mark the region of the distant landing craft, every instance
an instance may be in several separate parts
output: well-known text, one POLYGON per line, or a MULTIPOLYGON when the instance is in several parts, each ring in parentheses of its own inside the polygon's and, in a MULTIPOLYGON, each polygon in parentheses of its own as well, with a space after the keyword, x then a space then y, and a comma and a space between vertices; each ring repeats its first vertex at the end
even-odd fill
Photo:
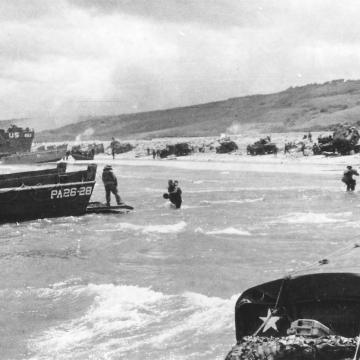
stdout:
POLYGON ((34 130, 30 130, 28 127, 24 129, 13 124, 8 130, 0 129, 0 157, 11 154, 23 152, 29 152, 34 138, 34 130))

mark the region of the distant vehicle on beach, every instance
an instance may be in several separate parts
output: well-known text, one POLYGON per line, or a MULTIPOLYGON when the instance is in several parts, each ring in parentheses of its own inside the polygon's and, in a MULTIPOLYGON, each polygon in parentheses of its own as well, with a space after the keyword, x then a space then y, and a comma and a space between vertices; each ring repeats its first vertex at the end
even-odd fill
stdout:
POLYGON ((266 137, 268 138, 261 139, 253 144, 247 146, 247 154, 250 155, 260 155, 277 153, 278 149, 276 145, 276 144, 271 142, 269 137, 266 137))
POLYGON ((12 154, 19 152, 29 152, 31 148, 34 137, 34 130, 27 128, 23 128, 15 126, 17 125, 12 125, 8 130, 0 129, 0 157, 7 155, 12 154))
POLYGON ((72 151, 68 151, 66 154, 67 157, 71 155, 75 160, 94 160, 95 150, 94 148, 90 149, 82 149, 81 146, 75 146, 70 150, 72 151))
POLYGON ((313 147, 313 151, 314 155, 318 155, 323 154, 328 156, 332 154, 343 155, 349 155, 351 152, 358 153, 360 152, 360 143, 359 145, 360 135, 359 130, 353 126, 338 125, 334 131, 331 135, 323 136, 319 135, 317 143, 314 143, 313 147))

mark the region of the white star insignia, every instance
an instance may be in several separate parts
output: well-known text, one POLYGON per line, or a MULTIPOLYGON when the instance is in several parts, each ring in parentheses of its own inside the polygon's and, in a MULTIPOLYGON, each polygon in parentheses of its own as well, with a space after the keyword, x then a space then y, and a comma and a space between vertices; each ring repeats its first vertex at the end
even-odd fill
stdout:
POLYGON ((263 322, 263 327, 262 332, 265 333, 268 329, 272 328, 277 331, 278 331, 276 324, 276 322, 281 318, 277 316, 272 316, 271 310, 269 309, 266 317, 259 317, 263 322))

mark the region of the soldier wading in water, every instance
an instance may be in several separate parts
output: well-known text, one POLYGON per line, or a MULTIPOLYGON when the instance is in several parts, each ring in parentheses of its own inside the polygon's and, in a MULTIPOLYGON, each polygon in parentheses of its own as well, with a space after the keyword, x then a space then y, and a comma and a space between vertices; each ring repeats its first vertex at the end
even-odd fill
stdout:
POLYGON ((111 198, 110 197, 111 193, 113 193, 116 199, 117 205, 121 205, 124 204, 119 194, 118 193, 117 185, 118 185, 116 176, 115 175, 111 166, 110 165, 106 165, 103 170, 102 176, 102 180, 104 184, 105 188, 106 196, 106 205, 110 207, 110 202, 111 198))
POLYGON ((175 205, 176 208, 180 208, 182 203, 182 191, 178 184, 178 182, 176 179, 175 181, 169 180, 168 183, 168 193, 164 193, 163 196, 165 199, 169 199, 171 203, 175 205))
POLYGON ((353 175, 355 176, 359 176, 359 174, 356 170, 352 169, 352 166, 347 166, 347 169, 344 171, 342 179, 341 179, 346 185, 347 186, 346 191, 355 191, 356 181, 357 180, 353 179, 353 175))

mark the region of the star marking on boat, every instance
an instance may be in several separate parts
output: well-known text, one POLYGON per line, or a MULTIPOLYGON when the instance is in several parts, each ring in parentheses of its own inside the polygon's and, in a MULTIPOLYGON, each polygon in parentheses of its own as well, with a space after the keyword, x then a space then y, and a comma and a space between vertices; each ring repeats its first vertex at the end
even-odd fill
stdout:
POLYGON ((271 310, 269 309, 266 317, 259 317, 263 322, 263 327, 262 332, 264 333, 271 328, 272 328, 277 331, 278 331, 276 324, 276 322, 281 318, 277 316, 272 316, 271 310))

